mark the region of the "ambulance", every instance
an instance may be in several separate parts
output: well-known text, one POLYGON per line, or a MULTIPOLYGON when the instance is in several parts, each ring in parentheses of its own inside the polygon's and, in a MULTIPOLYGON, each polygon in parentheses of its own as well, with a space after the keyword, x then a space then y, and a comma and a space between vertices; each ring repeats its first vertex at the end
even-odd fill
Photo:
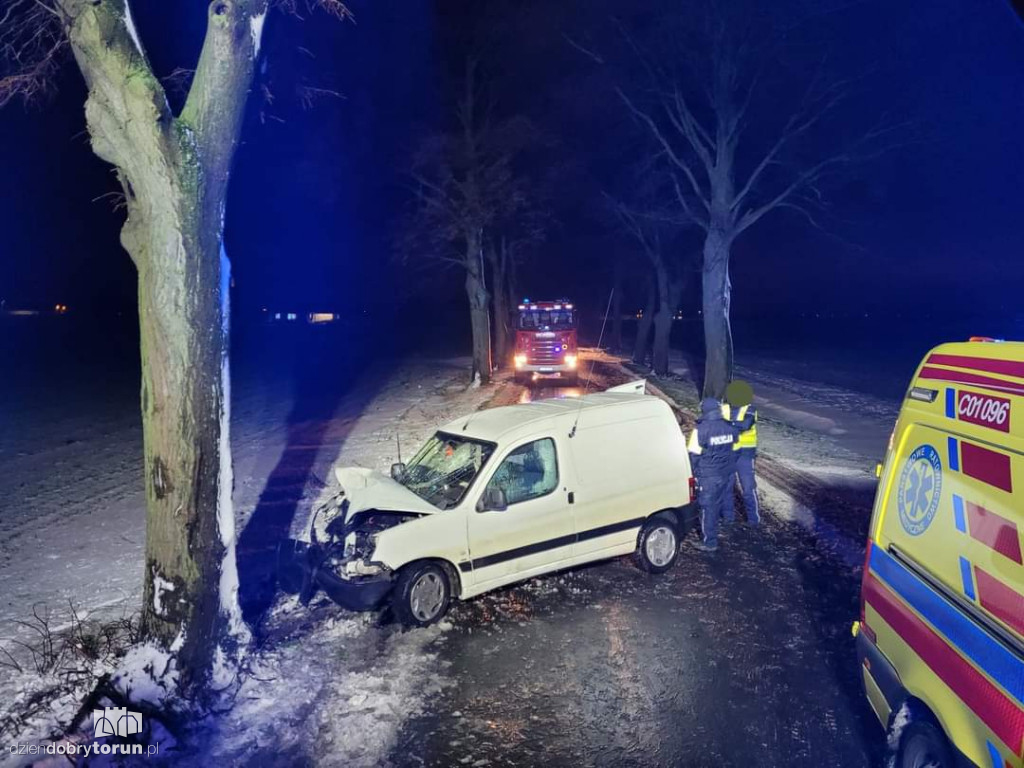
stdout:
POLYGON ((1024 764, 1024 525, 1024 344, 977 338, 965 343, 942 344, 926 355, 910 384, 882 466, 867 544, 860 603, 860 620, 852 626, 866 699, 887 731, 897 766, 983 766, 987 768, 1021 768, 1024 764))

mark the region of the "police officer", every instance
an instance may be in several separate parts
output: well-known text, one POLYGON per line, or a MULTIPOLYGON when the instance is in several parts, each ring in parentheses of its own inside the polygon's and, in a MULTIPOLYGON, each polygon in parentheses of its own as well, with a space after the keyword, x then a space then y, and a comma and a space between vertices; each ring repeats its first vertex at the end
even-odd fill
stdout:
POLYGON ((705 398, 701 405, 701 415, 688 441, 691 463, 698 485, 698 501, 700 509, 702 532, 702 541, 697 548, 707 551, 717 550, 718 523, 723 511, 724 498, 728 490, 730 494, 735 473, 735 444, 738 438, 738 429, 723 417, 721 404, 716 398, 705 398))
MULTIPOLYGON (((723 406, 723 414, 739 431, 738 439, 735 445, 736 455, 736 469, 749 525, 754 526, 759 525, 760 517, 756 490, 755 459, 757 451, 757 412, 753 403, 753 391, 751 385, 744 381, 737 380, 730 383, 726 391, 726 402, 723 406)), ((730 479, 723 509, 723 519, 731 523, 735 518, 734 504, 733 483, 730 479)))

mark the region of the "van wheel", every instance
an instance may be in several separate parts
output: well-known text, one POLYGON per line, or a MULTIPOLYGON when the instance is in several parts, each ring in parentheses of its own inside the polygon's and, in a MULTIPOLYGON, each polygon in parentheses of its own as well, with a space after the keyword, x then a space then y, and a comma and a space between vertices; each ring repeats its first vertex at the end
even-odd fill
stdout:
POLYGON ((637 549, 635 555, 636 562, 639 568, 649 573, 662 573, 668 570, 674 563, 678 555, 679 543, 677 532, 671 521, 663 517, 656 517, 645 522, 639 534, 637 549))
POLYGON ((947 740, 939 728, 927 720, 919 720, 909 724, 902 733, 895 764, 897 768, 954 768, 947 740))
POLYGON ((421 563, 408 566, 400 574, 392 594, 391 603, 395 615, 403 625, 425 627, 439 621, 447 612, 451 597, 451 588, 448 576, 440 565, 433 563, 421 563))

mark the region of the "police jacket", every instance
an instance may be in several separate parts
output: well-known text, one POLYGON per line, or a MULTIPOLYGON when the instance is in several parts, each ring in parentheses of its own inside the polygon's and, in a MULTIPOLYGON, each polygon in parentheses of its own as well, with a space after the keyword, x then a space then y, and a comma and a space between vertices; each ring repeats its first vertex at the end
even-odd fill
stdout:
POLYGON ((703 412, 688 442, 688 447, 694 474, 701 478, 730 478, 735 471, 735 458, 734 451, 739 433, 737 428, 730 422, 724 419, 717 403, 709 405, 706 400, 702 407, 703 412))
POLYGON ((751 404, 737 407, 722 403, 722 412, 725 419, 732 422, 739 432, 739 436, 736 445, 736 450, 757 449, 757 424, 758 416, 755 406, 751 404))

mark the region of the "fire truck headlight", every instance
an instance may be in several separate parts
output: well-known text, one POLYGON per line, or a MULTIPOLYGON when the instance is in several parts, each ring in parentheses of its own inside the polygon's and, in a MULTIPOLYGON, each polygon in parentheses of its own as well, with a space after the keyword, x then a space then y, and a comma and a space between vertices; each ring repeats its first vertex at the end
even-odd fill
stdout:
POLYGON ((517 368, 521 367, 526 364, 527 357, 525 354, 519 353, 514 355, 514 363, 517 368))
POLYGON ((570 369, 575 369, 577 365, 577 355, 573 354, 566 354, 564 358, 565 363, 570 369))

